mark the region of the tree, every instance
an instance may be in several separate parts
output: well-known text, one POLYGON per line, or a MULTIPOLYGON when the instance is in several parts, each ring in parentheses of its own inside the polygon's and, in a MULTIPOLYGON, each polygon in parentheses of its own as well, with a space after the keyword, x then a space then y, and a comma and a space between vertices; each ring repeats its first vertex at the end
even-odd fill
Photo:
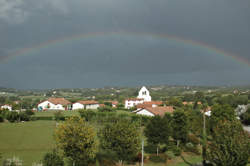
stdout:
POLYGON ((123 119, 111 124, 106 124, 104 128, 102 129, 100 133, 101 147, 105 150, 110 150, 115 153, 117 157, 121 162, 124 161, 131 161, 136 155, 139 151, 140 147, 140 129, 138 124, 125 119, 123 119))
POLYGON ((233 109, 230 105, 221 105, 217 104, 213 106, 211 112, 212 110, 211 117, 211 124, 212 122, 213 126, 216 126, 219 121, 228 120, 228 121, 232 121, 236 119, 235 111, 233 109))
POLYGON ((250 108, 248 108, 247 111, 240 116, 243 124, 248 125, 250 125, 250 108))
POLYGON ((96 134, 93 127, 88 124, 84 119, 75 116, 69 118, 63 123, 59 124, 55 131, 55 138, 58 148, 62 150, 64 155, 64 156, 68 157, 77 165, 87 165, 93 158, 94 160, 97 150, 97 143, 95 138, 96 134))
POLYGON ((64 166, 64 162, 62 157, 57 154, 56 150, 51 151, 53 152, 46 153, 42 160, 43 166, 64 166))
POLYGON ((157 156, 158 154, 158 148, 159 144, 168 144, 169 138, 169 137, 171 134, 171 130, 170 123, 171 117, 170 115, 166 115, 162 118, 159 116, 157 116, 153 117, 147 125, 144 131, 146 138, 147 136, 147 141, 153 145, 156 145, 157 149, 157 156))
POLYGON ((179 146, 179 142, 184 143, 186 143, 188 134, 188 119, 186 115, 183 110, 178 110, 174 111, 172 119, 172 124, 171 122, 173 133, 172 135, 175 140, 177 144, 177 146, 179 146))
POLYGON ((220 121, 215 128, 213 133, 212 134, 212 138, 208 145, 207 159, 212 163, 218 166, 246 166, 248 161, 248 159, 250 156, 250 141, 249 137, 244 131, 239 121, 235 120, 234 121, 230 121, 224 120, 225 121, 220 121))

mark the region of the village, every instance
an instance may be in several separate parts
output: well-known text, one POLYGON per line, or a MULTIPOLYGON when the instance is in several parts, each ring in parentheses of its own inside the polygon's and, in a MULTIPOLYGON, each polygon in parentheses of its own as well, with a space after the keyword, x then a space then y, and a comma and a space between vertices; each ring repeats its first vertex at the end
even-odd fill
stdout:
MULTIPOLYGON (((199 91, 192 87, 166 87, 176 92, 166 91, 173 94, 174 95, 166 98, 159 94, 166 90, 162 87, 150 87, 142 86, 131 90, 110 88, 103 90, 94 89, 87 91, 87 95, 92 95, 89 99, 84 98, 68 99, 62 96, 65 92, 61 90, 58 96, 59 90, 53 90, 49 97, 44 96, 42 100, 28 100, 33 102, 16 101, 17 97, 12 97, 12 103, 8 99, 5 105, 1 99, 3 104, 0 107, 0 130, 5 132, 4 137, 0 137, 2 144, 0 147, 0 153, 4 158, 13 156, 13 152, 19 156, 18 162, 27 164, 23 165, 35 165, 45 155, 62 155, 48 152, 54 145, 52 135, 56 136, 57 129, 73 120, 72 118, 80 118, 93 127, 94 131, 103 132, 111 123, 115 130, 116 125, 123 124, 125 128, 130 129, 134 136, 126 139, 135 139, 134 145, 136 149, 131 148, 130 150, 134 150, 130 159, 123 156, 116 156, 121 157, 128 163, 133 161, 135 165, 141 162, 142 158, 138 159, 132 159, 141 151, 142 141, 145 141, 143 163, 150 166, 160 162, 164 166, 167 162, 171 166, 178 166, 178 164, 187 164, 185 160, 189 160, 197 164, 203 162, 202 153, 202 149, 204 145, 200 143, 204 137, 202 132, 206 132, 209 136, 207 141, 211 142, 212 135, 211 130, 224 118, 228 119, 232 125, 236 125, 234 121, 241 122, 240 127, 249 133, 249 125, 250 103, 247 95, 249 91, 245 89, 235 90, 221 90, 209 88, 205 88, 199 91), (32 157, 26 157, 21 153, 17 153, 12 146, 18 147, 20 145, 7 143, 21 138, 21 136, 27 139, 22 139, 26 147, 37 147, 39 152, 36 156, 31 149, 23 152, 32 157), (114 91, 123 95, 115 99, 114 91), (32 135, 32 141, 28 141, 27 135, 32 135), (110 92, 110 96, 102 97, 102 93, 106 94, 110 92), (123 97, 128 92, 133 95, 128 97, 123 97), (16 136, 13 138, 9 138, 14 132, 16 136), (225 96, 218 96, 218 91, 225 96), (24 136, 21 132, 30 133, 24 136), (145 140, 141 138, 141 134, 145 136, 145 140), (45 148, 39 146, 46 144, 45 148), (8 147, 7 150, 1 147, 8 147), (182 157, 187 158, 182 161, 182 157), (184 97, 176 97, 180 95, 184 97)), ((108 162, 107 166, 112 165, 118 165, 117 160, 111 160, 103 156, 100 158, 95 158, 96 162, 108 162)), ((111 139, 111 134, 107 139, 98 135, 98 140, 111 139)), ((125 146, 121 141, 119 146, 125 146)), ((78 95, 80 90, 75 90, 78 95)), ((126 142, 127 147, 131 143, 126 142)), ((119 129, 121 133, 124 129, 119 129)), ((88 161, 90 165, 93 161, 88 161)), ((79 124, 83 123, 80 119, 79 124)), ((67 90, 66 93, 72 92, 67 90)), ((34 94, 33 98, 37 97, 34 94)), ((9 94, 11 95, 12 89, 9 94)))

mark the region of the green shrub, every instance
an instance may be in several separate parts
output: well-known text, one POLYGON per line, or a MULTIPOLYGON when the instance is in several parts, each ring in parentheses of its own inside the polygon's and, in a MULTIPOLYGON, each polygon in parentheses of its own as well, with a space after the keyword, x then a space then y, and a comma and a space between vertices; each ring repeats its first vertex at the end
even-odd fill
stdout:
POLYGON ((163 154, 159 154, 158 156, 154 154, 155 155, 150 155, 149 160, 155 163, 165 163, 167 160, 167 155, 163 154))
POLYGON ((186 152, 190 152, 194 153, 198 155, 200 154, 200 152, 197 146, 191 143, 187 143, 184 148, 186 152))
POLYGON ((36 116, 35 119, 38 120, 53 120, 53 117, 51 116, 36 116))
POLYGON ((10 112, 10 111, 6 114, 6 118, 9 122, 13 122, 12 123, 19 120, 19 114, 17 112, 13 111, 10 112))
POLYGON ((166 151, 165 154, 166 154, 168 159, 172 159, 175 158, 175 154, 171 151, 166 151))
POLYGON ((175 156, 180 156, 181 154, 181 149, 176 147, 174 148, 172 148, 172 152, 173 152, 175 156))
POLYGON ((64 162, 62 157, 58 155, 56 151, 54 149, 52 152, 46 153, 42 160, 43 166, 64 166, 64 162))
POLYGON ((4 122, 4 118, 3 115, 0 114, 0 122, 4 122))
POLYGON ((54 119, 57 121, 61 120, 65 120, 65 118, 62 112, 63 111, 57 111, 55 112, 54 113, 54 119))
POLYGON ((98 111, 103 112, 113 112, 116 110, 114 108, 107 106, 103 106, 105 107, 100 107, 99 106, 98 111))
POLYGON ((88 109, 86 110, 80 110, 79 112, 80 116, 86 120, 86 121, 90 121, 94 119, 96 116, 96 112, 94 110, 88 109))
POLYGON ((189 134, 188 137, 188 142, 190 142, 195 145, 198 145, 200 142, 199 138, 197 137, 193 134, 189 134))
POLYGON ((26 110, 25 113, 30 116, 35 114, 34 113, 32 110, 31 110, 26 110))
POLYGON ((25 112, 21 112, 20 114, 19 112, 19 117, 20 121, 29 121, 30 119, 30 115, 26 114, 25 112))

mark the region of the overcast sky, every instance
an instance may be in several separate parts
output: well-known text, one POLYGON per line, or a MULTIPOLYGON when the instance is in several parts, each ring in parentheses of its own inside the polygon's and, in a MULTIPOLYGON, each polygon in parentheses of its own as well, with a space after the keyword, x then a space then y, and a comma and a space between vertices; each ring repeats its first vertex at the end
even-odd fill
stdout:
POLYGON ((79 88, 113 86, 156 85, 160 84, 179 85, 250 85, 250 36, 250 0, 244 0, 133 0, 29 0, 0 0, 0 86, 23 89, 38 88, 79 88), (223 50, 245 61, 241 62, 202 47, 157 37, 153 35, 135 35, 140 34, 165 34, 187 40, 204 43, 212 47, 223 50), (65 41, 60 43, 49 45, 15 56, 10 56, 25 48, 31 48, 51 40, 66 38, 73 35, 95 33, 104 33, 112 32, 125 32, 111 35, 104 35, 65 41))

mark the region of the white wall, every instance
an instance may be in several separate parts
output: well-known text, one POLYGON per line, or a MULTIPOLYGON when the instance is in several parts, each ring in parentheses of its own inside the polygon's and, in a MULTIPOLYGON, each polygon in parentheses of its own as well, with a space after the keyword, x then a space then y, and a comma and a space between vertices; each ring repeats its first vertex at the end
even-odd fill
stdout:
POLYGON ((40 107, 44 110, 64 110, 66 109, 62 106, 64 105, 58 104, 56 105, 48 101, 45 101, 41 103, 38 105, 38 109, 40 107), (48 107, 49 104, 49 109, 48 107))
POLYGON ((86 109, 97 109, 99 106, 99 104, 89 104, 91 105, 86 105, 86 109))
POLYGON ((145 100, 143 101, 151 101, 151 98, 150 93, 147 89, 147 88, 143 86, 140 91, 139 90, 138 97, 136 98, 141 98, 145 100))
POLYGON ((79 103, 74 103, 72 109, 72 110, 81 109, 97 109, 99 106, 99 104, 93 104, 85 105, 85 108, 83 104, 79 103))
POLYGON ((153 116, 155 115, 145 109, 143 109, 139 111, 135 114, 142 115, 149 116, 153 116))
POLYGON ((128 109, 132 108, 137 105, 140 104, 144 103, 143 102, 143 100, 125 100, 125 108, 128 109))
POLYGON ((8 105, 5 105, 1 106, 1 109, 9 109, 7 110, 12 111, 12 107, 8 105))
POLYGON ((72 110, 83 109, 84 109, 84 105, 80 103, 74 103, 72 106, 72 110))

